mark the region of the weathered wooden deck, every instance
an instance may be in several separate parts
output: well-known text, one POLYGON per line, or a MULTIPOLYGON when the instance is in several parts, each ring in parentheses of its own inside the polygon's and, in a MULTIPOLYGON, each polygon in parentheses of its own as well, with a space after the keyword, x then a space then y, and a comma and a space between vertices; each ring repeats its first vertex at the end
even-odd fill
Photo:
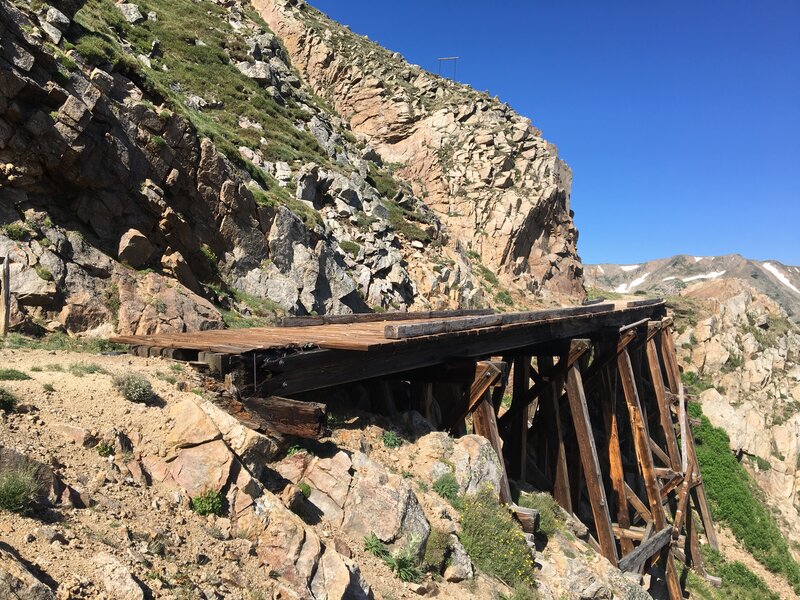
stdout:
MULTIPOLYGON (((670 600, 682 597, 675 556, 707 578, 699 550, 700 536, 691 511, 698 512, 707 543, 717 548, 716 536, 699 470, 665 303, 660 299, 519 313, 493 314, 485 311, 288 318, 277 327, 111 338, 116 342, 129 344, 135 354, 195 361, 226 379, 240 396, 229 405, 232 414, 255 427, 279 424, 287 433, 318 436, 324 429, 325 404, 303 404, 277 397, 351 384, 376 390, 382 401, 391 400, 392 382, 404 384, 410 404, 438 428, 459 435, 471 431, 488 438, 507 470, 500 497, 511 503, 510 478, 552 492, 557 502, 586 523, 591 532, 590 540, 609 561, 627 571, 647 573, 665 582, 670 600), (500 403, 509 388, 511 405, 503 411, 500 403)), ((528 511, 511 505, 524 527, 532 532, 533 522, 528 511)))

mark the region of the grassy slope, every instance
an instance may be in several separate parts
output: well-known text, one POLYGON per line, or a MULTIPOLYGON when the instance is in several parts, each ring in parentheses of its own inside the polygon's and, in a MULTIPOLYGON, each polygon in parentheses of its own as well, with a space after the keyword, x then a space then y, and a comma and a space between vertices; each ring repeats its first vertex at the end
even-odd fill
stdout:
POLYGON ((788 544, 781 534, 776 521, 763 502, 762 496, 755 483, 730 450, 730 441, 724 430, 714 427, 703 414, 699 404, 693 403, 688 406, 692 417, 700 420, 701 424, 694 431, 697 447, 697 454, 714 518, 730 527, 735 536, 754 557, 768 569, 785 577, 797 593, 800 593, 800 566, 790 554, 788 544))

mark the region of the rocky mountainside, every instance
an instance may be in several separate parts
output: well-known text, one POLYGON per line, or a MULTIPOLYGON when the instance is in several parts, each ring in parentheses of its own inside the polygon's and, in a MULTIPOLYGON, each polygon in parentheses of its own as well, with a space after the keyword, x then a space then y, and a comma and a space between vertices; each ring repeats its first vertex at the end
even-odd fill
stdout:
POLYGON ((110 0, 64 0, 47 5, 31 0, 1 1, 0 12, 2 46, 0 91, 0 254, 12 258, 13 324, 17 329, 144 333, 250 324, 277 311, 304 314, 435 307, 528 306, 538 298, 582 298, 581 273, 569 203, 570 172, 538 130, 497 100, 428 73, 339 26, 304 3, 190 1, 115 4, 110 0))
POLYGON ((704 257, 680 255, 639 264, 622 265, 602 264, 586 266, 586 285, 601 290, 624 294, 643 293, 664 297, 677 295, 693 282, 723 279, 738 279, 777 302, 794 322, 800 322, 800 267, 784 265, 777 261, 757 261, 734 255, 704 257))

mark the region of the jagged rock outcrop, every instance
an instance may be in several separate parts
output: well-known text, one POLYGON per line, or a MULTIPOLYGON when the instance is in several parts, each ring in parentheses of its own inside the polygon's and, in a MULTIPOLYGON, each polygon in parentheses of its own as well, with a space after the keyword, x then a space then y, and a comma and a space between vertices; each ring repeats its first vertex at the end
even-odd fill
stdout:
POLYGON ((294 64, 317 93, 330 100, 356 133, 363 134, 384 161, 400 164, 399 173, 447 225, 450 240, 462 240, 469 251, 477 253, 487 267, 527 290, 582 295, 581 268, 576 250, 577 236, 569 206, 571 171, 528 120, 514 113, 508 106, 468 88, 426 72, 331 21, 304 2, 289 0, 255 0, 253 4, 283 41, 294 64))

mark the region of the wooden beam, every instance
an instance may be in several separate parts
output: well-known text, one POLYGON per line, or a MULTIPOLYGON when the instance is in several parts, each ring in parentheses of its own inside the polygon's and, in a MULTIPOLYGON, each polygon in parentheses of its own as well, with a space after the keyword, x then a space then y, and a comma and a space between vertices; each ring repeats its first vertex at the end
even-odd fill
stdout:
POLYGON ((580 373, 576 365, 569 369, 567 376, 567 394, 570 406, 582 464, 595 523, 598 540, 602 553, 613 565, 617 565, 618 558, 616 545, 613 534, 606 496, 593 433, 580 373))
POLYGON ((401 312, 393 311, 378 313, 360 313, 345 315, 328 315, 316 316, 282 317, 278 319, 277 324, 281 327, 299 327, 316 326, 326 324, 344 324, 389 321, 402 321, 460 317, 486 315, 491 315, 494 311, 490 309, 460 309, 456 310, 430 311, 401 312))
POLYGON ((318 403, 293 400, 279 397, 270 397, 266 398, 245 398, 242 403, 244 407, 265 421, 267 426, 278 433, 305 438, 319 438, 325 435, 327 427, 327 410, 326 405, 318 403))
POLYGON ((640 544, 634 551, 620 559, 618 568, 623 571, 637 571, 644 562, 660 552, 670 543, 671 539, 670 535, 672 530, 671 526, 666 526, 640 544))
POLYGON ((625 482, 626 498, 631 505, 644 520, 652 523, 653 519, 651 512, 629 485, 625 482))
POLYGON ((538 530, 540 519, 540 514, 539 510, 519 506, 513 503, 509 507, 509 508, 521 525, 524 532, 533 534, 538 530))
POLYGON ((499 459, 501 467, 500 498, 501 502, 509 505, 512 501, 509 483, 506 472, 501 440, 497 427, 496 417, 491 402, 491 398, 489 392, 484 392, 482 400, 478 402, 473 413, 473 427, 476 434, 487 438, 490 442, 499 459))
POLYGON ((662 356, 664 357, 665 369, 667 376, 667 380, 670 391, 674 394, 679 394, 680 374, 677 362, 677 356, 675 351, 672 333, 671 321, 663 326, 659 340, 661 346, 662 356))
POLYGON ((5 337, 10 327, 11 296, 10 291, 10 262, 8 256, 4 257, 0 271, 0 336, 5 337))
POLYGON ((681 466, 681 458, 672 421, 672 416, 666 396, 655 340, 650 338, 646 345, 646 355, 651 381, 653 385, 656 403, 658 408, 661 427, 666 443, 671 466, 675 470, 679 470, 681 466))
MULTIPOLYGON (((573 505, 569 481, 569 474, 564 434, 564 426, 561 418, 560 403, 561 391, 564 385, 563 376, 556 376, 544 393, 542 401, 542 412, 543 422, 553 424, 548 430, 550 439, 554 441, 553 454, 554 458, 553 477, 553 495, 558 504, 569 514, 573 514, 573 505)), ((536 361, 539 366, 553 366, 553 357, 539 356, 536 361)))
MULTIPOLYGON (((490 388, 497 383, 504 373, 506 367, 505 363, 486 361, 481 361, 476 364, 475 379, 472 383, 470 388, 467 405, 463 412, 453 421, 452 432, 484 399, 484 397, 490 388)), ((491 405, 491 396, 488 401, 491 405)))
POLYGON ((384 329, 384 338, 389 339, 402 339, 462 331, 479 328, 525 323, 541 322, 555 319, 608 312, 615 309, 614 304, 601 304, 588 306, 553 309, 537 311, 505 313, 480 316, 471 316, 403 324, 387 324, 384 329))

